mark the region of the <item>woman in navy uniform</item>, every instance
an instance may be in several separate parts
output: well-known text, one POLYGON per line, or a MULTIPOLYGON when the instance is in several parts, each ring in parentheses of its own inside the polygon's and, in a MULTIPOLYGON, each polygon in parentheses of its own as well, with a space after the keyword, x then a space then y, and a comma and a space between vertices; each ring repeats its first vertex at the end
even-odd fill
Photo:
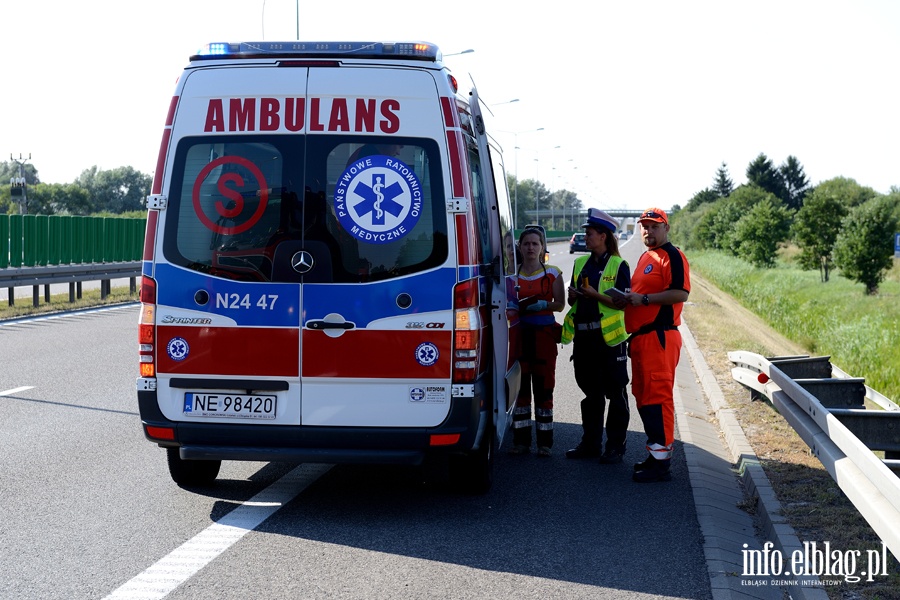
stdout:
POLYGON ((581 403, 583 434, 580 444, 566 452, 566 458, 596 458, 603 464, 620 463, 625 452, 627 430, 630 418, 626 387, 628 383, 626 334, 623 311, 615 306, 611 297, 605 292, 612 287, 626 293, 630 288, 630 267, 619 254, 615 232, 619 222, 602 210, 590 208, 587 220, 582 226, 585 230, 585 244, 591 255, 576 258, 571 285, 568 290, 568 302, 572 308, 567 315, 563 341, 572 336, 574 340, 572 357, 576 382, 585 395, 581 403), (608 398, 609 406, 606 422, 606 447, 603 451, 603 421, 608 398))

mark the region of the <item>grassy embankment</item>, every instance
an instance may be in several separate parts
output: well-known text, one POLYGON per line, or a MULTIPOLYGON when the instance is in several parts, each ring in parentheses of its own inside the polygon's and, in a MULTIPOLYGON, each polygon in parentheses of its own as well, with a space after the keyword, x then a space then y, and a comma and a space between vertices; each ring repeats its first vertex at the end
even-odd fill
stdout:
POLYGON ((137 294, 130 294, 128 287, 115 287, 111 289, 106 299, 101 299, 100 289, 84 290, 81 298, 70 304, 68 293, 51 295, 50 303, 44 301, 44 286, 40 286, 39 306, 34 307, 32 297, 16 297, 14 306, 9 306, 7 293, 4 291, 0 297, 0 320, 50 313, 77 310, 105 305, 135 302, 139 299, 137 294))
POLYGON ((900 404, 900 261, 896 260, 893 268, 875 296, 865 296, 863 285, 833 274, 828 282, 822 284, 818 272, 801 270, 786 260, 779 260, 776 269, 755 268, 739 259, 712 252, 691 252, 689 259, 694 270, 739 301, 743 306, 759 316, 777 331, 803 348, 811 355, 830 355, 832 363, 853 377, 864 377, 868 386, 900 404))
MULTIPOLYGON (((830 542, 834 548, 866 550, 881 549, 880 540, 795 431, 768 402, 751 401, 749 392, 732 379, 727 351, 742 350, 769 356, 797 354, 830 355, 832 362, 854 376, 866 377, 869 386, 900 402, 896 345, 900 340, 900 260, 896 262, 878 297, 864 297, 862 287, 835 275, 829 283, 820 283, 817 272, 804 272, 792 267, 789 255, 776 269, 760 270, 721 254, 688 252, 695 283, 684 316, 718 382, 728 405, 736 414, 779 499, 783 515, 803 541, 830 542)), ((888 577, 824 588, 830 600, 900 600, 900 566, 892 559, 888 577)), ((745 508, 751 512, 756 508, 750 503, 745 508)))

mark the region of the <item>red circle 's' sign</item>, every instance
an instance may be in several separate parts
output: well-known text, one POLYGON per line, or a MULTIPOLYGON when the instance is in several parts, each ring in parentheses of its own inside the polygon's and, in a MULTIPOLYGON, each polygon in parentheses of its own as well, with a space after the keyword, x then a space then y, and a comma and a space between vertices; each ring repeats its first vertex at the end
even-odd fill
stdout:
MULTIPOLYGON (((192 200, 195 211, 200 221, 209 229, 223 235, 231 235, 240 233, 249 229, 260 220, 265 211, 268 202, 269 190, 263 174, 257 166, 245 158, 234 156, 223 156, 212 161, 205 166, 198 175, 195 181, 192 192, 192 200), (228 163, 232 163, 243 167, 257 180, 259 193, 259 203, 254 213, 241 223, 227 227, 218 224, 204 212, 200 202, 200 191, 201 187, 213 169, 228 163)), ((243 176, 237 172, 231 171, 220 175, 216 184, 218 192, 225 198, 233 201, 233 206, 228 206, 221 200, 215 201, 215 209, 219 216, 228 219, 235 219, 241 216, 245 203, 244 198, 239 189, 245 187, 245 181, 243 176)))

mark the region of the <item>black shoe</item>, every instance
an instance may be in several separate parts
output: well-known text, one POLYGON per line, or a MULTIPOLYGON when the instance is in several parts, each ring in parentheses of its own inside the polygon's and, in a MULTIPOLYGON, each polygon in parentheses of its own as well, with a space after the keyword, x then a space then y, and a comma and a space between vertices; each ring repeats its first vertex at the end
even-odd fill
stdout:
POLYGON ((601 464, 618 464, 623 462, 624 450, 607 450, 599 457, 598 462, 601 464))
POLYGON ((635 473, 646 470, 652 468, 656 465, 656 460, 651 456, 653 455, 648 455, 646 459, 642 462, 634 464, 633 469, 635 473))
POLYGON ((668 466, 663 466, 658 464, 654 466, 643 470, 634 472, 632 477, 633 481, 640 483, 657 482, 665 482, 671 480, 671 474, 668 466))
POLYGON ((601 451, 597 448, 592 448, 584 445, 584 444, 580 444, 572 449, 567 450, 565 453, 566 459, 574 459, 597 458, 601 456, 601 451))

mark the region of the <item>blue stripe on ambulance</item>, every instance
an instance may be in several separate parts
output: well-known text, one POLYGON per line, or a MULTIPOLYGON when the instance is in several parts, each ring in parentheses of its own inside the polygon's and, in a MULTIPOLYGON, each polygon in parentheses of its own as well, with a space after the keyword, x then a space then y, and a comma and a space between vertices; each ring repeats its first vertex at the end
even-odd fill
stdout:
POLYGON ((359 328, 364 328, 372 321, 382 318, 453 309, 452 290, 457 281, 456 268, 441 268, 435 270, 376 283, 344 285, 326 284, 304 284, 304 323, 311 319, 320 319, 330 313, 336 313, 359 328), (403 309, 398 306, 397 299, 404 292, 412 298, 411 308, 403 309))
POLYGON ((292 327, 298 327, 300 319, 300 297, 298 284, 288 283, 257 283, 239 282, 213 277, 160 262, 156 267, 156 278, 158 285, 157 305, 210 313, 230 317, 239 326, 292 327), (204 289, 208 294, 208 301, 205 305, 197 304, 195 293, 204 289))

